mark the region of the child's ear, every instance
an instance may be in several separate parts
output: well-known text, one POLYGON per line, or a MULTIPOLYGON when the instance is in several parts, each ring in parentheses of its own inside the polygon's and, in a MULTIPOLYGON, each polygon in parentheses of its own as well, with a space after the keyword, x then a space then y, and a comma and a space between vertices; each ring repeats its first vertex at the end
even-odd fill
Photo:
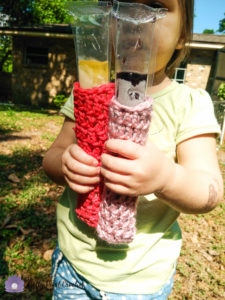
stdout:
POLYGON ((185 42, 183 37, 179 37, 181 38, 179 39, 177 45, 176 46, 176 50, 180 50, 181 49, 185 46, 185 42))

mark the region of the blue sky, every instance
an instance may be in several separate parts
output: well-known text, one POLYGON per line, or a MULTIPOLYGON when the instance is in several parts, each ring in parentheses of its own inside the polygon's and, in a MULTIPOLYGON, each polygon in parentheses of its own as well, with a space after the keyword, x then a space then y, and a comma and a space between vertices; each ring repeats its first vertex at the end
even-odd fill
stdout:
MULTIPOLYGON (((225 9, 225 0, 195 0, 195 9, 194 28, 194 33, 201 33, 206 29, 214 29, 215 32, 219 27, 219 20, 223 19, 225 16, 224 17, 225 9)), ((220 33, 215 33, 218 34, 220 33)))

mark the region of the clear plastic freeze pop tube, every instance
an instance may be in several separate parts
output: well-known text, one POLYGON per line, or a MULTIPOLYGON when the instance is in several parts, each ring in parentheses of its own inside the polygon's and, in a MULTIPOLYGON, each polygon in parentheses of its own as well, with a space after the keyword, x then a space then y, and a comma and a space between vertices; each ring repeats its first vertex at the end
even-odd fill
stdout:
MULTIPOLYGON (((66 9, 72 17, 72 26, 74 38, 77 63, 77 70, 79 82, 75 82, 73 91, 74 101, 75 131, 77 144, 87 153, 97 159, 99 167, 101 163, 101 156, 104 150, 104 144, 107 139, 108 113, 109 104, 114 94, 114 83, 109 83, 110 75, 111 41, 110 29, 111 31, 111 11, 112 7, 111 3, 105 2, 97 2, 83 1, 81 2, 72 2, 66 3, 66 9)), ((97 227, 100 201, 104 184, 102 177, 100 183, 93 186, 93 190, 83 194, 78 194, 76 201, 76 213, 77 217, 90 226, 97 227)))
POLYGON ((72 17, 72 26, 74 38, 76 55, 78 77, 81 88, 88 89, 109 83, 110 75, 111 45, 110 33, 111 23, 111 11, 112 7, 110 2, 99 2, 83 1, 81 2, 70 2, 66 3, 66 8, 68 12, 72 17))
MULTIPOLYGON (((118 139, 129 140, 143 146, 146 142, 151 120, 153 101, 150 95, 146 92, 152 83, 155 69, 155 57, 157 50, 157 46, 154 42, 154 29, 157 19, 165 14, 165 10, 157 10, 142 4, 132 3, 125 3, 115 2, 112 13, 113 19, 113 32, 115 37, 114 42, 115 54, 116 92, 110 104, 109 109, 108 139, 118 139)), ((132 242, 136 233, 136 210, 138 197, 133 197, 125 195, 120 195, 105 187, 100 205, 99 218, 97 229, 98 236, 103 240, 111 244, 124 244, 132 242)))
POLYGON ((135 106, 144 101, 146 91, 152 84, 154 75, 156 58, 157 46, 154 42, 154 32, 156 21, 160 18, 164 17, 166 13, 166 9, 155 9, 143 4, 119 2, 115 1, 113 6, 112 15, 114 41, 115 57, 116 91, 116 99, 122 104, 126 106, 135 106))

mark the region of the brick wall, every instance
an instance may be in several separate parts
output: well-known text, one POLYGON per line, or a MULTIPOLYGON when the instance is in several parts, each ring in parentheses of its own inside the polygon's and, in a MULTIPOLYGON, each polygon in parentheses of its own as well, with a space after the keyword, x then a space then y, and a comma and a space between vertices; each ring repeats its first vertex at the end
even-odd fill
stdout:
MULTIPOLYGON (((74 81, 77 80, 74 44, 73 39, 63 39, 39 37, 40 38, 15 36, 13 39, 13 46, 14 68, 12 78, 12 94, 14 102, 19 103, 38 105, 40 104, 44 105, 50 103, 56 95, 60 94, 69 95, 74 81), (24 58, 26 47, 41 47, 48 48, 48 65, 44 66, 32 65, 25 65, 24 58)), ((185 83, 191 87, 197 88, 198 87, 205 89, 209 92, 211 92, 212 82, 212 76, 215 70, 216 56, 217 50, 192 49, 187 64, 186 78, 185 83)))
POLYGON ((196 88, 202 88, 207 90, 210 91, 211 85, 211 75, 213 74, 215 67, 216 56, 216 52, 215 50, 193 49, 192 48, 187 64, 186 78, 185 83, 191 87, 196 88))
POLYGON ((186 79, 186 84, 194 88, 201 88, 206 89, 210 73, 211 69, 211 66, 207 65, 189 64, 187 64, 186 79))
POLYGON ((71 91, 73 83, 76 79, 76 66, 74 44, 72 39, 43 38, 25 37, 14 37, 13 42, 13 59, 14 59, 12 83, 12 91, 14 102, 19 103, 37 105, 45 105, 52 102, 53 98, 58 94, 63 94, 68 96, 71 91), (29 65, 25 63, 24 56, 28 47, 48 48, 48 65, 29 65))

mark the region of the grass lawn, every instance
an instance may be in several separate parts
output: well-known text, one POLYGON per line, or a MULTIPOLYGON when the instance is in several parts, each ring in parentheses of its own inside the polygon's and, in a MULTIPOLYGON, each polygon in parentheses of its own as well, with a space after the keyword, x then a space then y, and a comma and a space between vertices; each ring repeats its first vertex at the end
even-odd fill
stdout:
MULTIPOLYGON (((56 185, 50 181, 44 173, 41 165, 42 157, 58 133, 64 118, 55 111, 41 110, 28 110, 24 108, 4 106, 0 106, 0 208, 0 299, 51 299, 52 289, 50 275, 51 265, 50 256, 56 244, 56 223, 55 212, 57 200, 62 192, 63 188, 56 185), (23 293, 11 294, 5 292, 5 280, 12 275, 20 276, 24 281, 25 288, 23 293)), ((213 211, 205 215, 180 215, 179 222, 183 232, 183 246, 181 256, 178 263, 174 289, 169 300, 180 299, 184 300, 191 299, 225 299, 225 220, 224 216, 225 208, 225 201, 213 211)), ((225 178, 225 166, 221 161, 221 169, 225 178)))

